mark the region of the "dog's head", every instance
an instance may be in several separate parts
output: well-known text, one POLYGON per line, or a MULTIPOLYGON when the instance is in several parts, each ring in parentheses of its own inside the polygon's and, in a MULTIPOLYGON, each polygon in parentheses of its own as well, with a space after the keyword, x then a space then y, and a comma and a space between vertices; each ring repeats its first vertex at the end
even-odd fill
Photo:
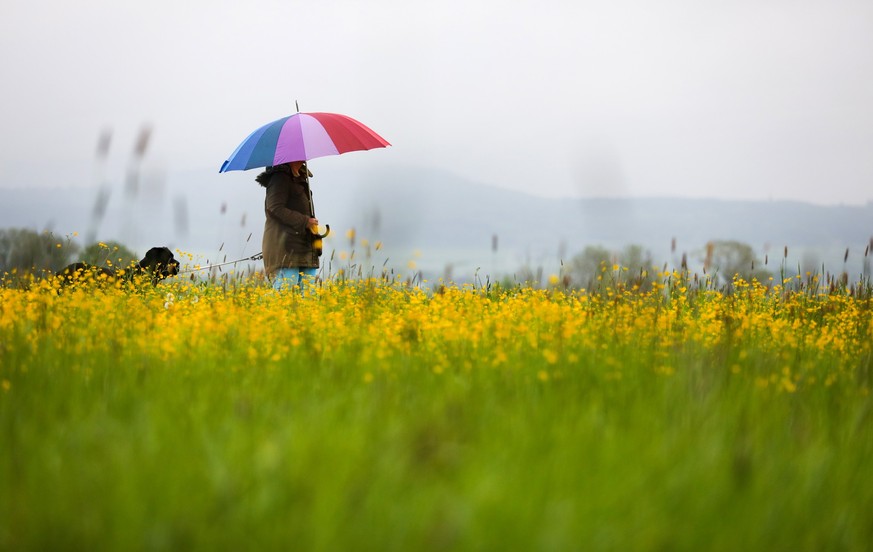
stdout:
POLYGON ((163 279, 178 274, 180 264, 175 258, 172 252, 166 247, 154 247, 149 250, 140 262, 140 267, 152 273, 155 279, 163 279))

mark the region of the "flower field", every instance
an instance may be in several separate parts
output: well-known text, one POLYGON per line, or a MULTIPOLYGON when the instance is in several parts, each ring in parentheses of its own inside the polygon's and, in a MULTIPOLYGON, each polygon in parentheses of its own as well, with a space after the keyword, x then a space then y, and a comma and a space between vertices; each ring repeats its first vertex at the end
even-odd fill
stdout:
POLYGON ((47 280, 0 288, 0 550, 869 550, 873 539, 873 301, 867 288, 803 289, 736 281, 730 290, 714 289, 682 274, 666 273, 647 291, 607 284, 594 291, 437 285, 433 289, 382 280, 330 280, 304 294, 275 292, 256 278, 222 284, 179 281, 152 286, 60 286, 47 280))

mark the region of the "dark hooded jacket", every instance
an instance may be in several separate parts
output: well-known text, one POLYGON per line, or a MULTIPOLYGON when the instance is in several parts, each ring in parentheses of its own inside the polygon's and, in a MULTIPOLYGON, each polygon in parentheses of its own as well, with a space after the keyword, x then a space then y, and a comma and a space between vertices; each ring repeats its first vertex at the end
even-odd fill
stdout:
POLYGON ((279 268, 319 267, 318 255, 313 244, 313 235, 308 228, 308 220, 314 216, 311 193, 307 176, 308 169, 304 166, 300 171, 300 176, 295 177, 287 164, 271 167, 256 177, 256 181, 266 188, 265 209, 266 219, 262 243, 263 259, 266 275, 272 279, 279 268))

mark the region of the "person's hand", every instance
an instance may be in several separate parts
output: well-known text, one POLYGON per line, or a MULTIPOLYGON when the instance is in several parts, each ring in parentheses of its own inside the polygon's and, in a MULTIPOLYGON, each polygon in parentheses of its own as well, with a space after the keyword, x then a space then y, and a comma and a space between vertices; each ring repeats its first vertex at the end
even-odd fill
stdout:
POLYGON ((318 219, 314 218, 310 218, 307 226, 311 233, 316 234, 318 234, 318 227, 319 223, 318 219))

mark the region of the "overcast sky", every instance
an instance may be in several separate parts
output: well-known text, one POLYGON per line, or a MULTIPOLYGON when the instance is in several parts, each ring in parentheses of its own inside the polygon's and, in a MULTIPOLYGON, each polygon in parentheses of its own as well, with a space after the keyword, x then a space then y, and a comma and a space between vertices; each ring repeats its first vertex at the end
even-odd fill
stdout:
POLYGON ((873 8, 871 0, 609 0, 516 0, 368 1, 82 0, 3 0, 0 6, 0 72, 2 76, 0 188, 92 185, 97 138, 107 129, 113 133, 109 158, 126 163, 142 125, 154 128, 146 160, 169 172, 195 170, 214 174, 239 142, 258 126, 294 112, 297 99, 302 111, 334 111, 358 118, 393 143, 393 148, 341 156, 347 167, 367 169, 385 164, 447 168, 477 182, 549 196, 681 196, 747 199, 792 199, 817 203, 865 203, 873 198, 873 8))

